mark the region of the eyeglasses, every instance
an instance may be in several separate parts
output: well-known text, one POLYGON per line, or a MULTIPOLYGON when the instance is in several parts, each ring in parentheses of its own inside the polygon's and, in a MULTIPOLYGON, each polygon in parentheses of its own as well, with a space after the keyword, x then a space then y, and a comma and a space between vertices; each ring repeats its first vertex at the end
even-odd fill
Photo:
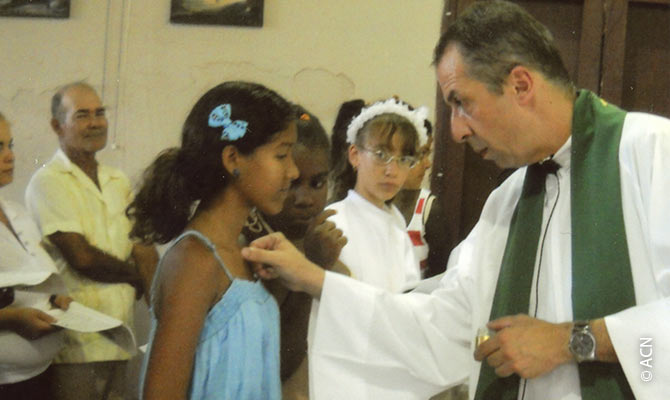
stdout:
POLYGON ((379 149, 374 150, 360 147, 360 149, 371 155, 373 160, 380 165, 387 165, 396 160, 400 168, 410 169, 417 164, 419 160, 415 157, 406 155, 399 156, 395 156, 390 154, 383 150, 379 149))

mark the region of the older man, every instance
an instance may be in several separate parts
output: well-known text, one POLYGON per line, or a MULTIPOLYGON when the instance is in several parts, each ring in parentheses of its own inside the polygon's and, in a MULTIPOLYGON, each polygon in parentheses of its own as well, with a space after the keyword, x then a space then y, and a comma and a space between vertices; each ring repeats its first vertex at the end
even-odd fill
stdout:
POLYGON ((272 264, 276 268, 258 270, 265 276, 281 275, 291 286, 321 298, 313 345, 313 398, 421 399, 467 378, 471 396, 478 399, 584 399, 665 398, 670 388, 670 302, 670 206, 670 121, 650 114, 626 113, 585 90, 575 91, 547 29, 518 6, 504 1, 478 2, 456 20, 442 36, 435 50, 436 76, 446 102, 451 106, 452 135, 456 141, 468 143, 478 154, 502 167, 522 167, 491 194, 473 231, 452 253, 447 274, 432 294, 391 295, 343 277, 323 271, 302 259, 278 236, 265 237, 243 253, 248 259, 272 264), (476 348, 475 335, 487 325, 492 337, 476 348))
MULTIPOLYGON (((154 248, 131 242, 129 238, 130 222, 124 212, 131 199, 131 187, 128 179, 121 171, 98 163, 95 155, 106 146, 107 138, 107 119, 100 98, 92 87, 81 81, 63 86, 53 97, 51 126, 58 137, 60 148, 49 162, 32 176, 26 192, 26 203, 33 214, 57 261, 65 264, 63 276, 71 296, 78 302, 132 325, 134 301, 145 289, 155 266, 157 255, 154 248)), ((134 354, 100 333, 68 333, 66 345, 54 362, 55 395, 60 399, 88 398, 92 399, 125 398, 125 378, 127 362, 134 354)))

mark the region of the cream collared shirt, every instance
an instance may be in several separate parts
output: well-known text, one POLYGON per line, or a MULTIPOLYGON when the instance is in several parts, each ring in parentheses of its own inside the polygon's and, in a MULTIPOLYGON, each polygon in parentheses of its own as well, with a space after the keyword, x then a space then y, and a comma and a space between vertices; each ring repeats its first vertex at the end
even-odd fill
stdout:
MULTIPOLYGON (((68 266, 61 254, 46 238, 56 232, 72 232, 82 234, 91 245, 121 260, 128 260, 134 245, 129 238, 131 224, 124 212, 132 197, 130 181, 120 170, 104 165, 98 165, 99 189, 90 178, 59 149, 50 161, 33 175, 26 190, 26 204, 39 226, 47 248, 56 262, 63 270, 62 275, 71 297, 78 302, 118 319, 132 326, 135 290, 128 284, 113 284, 94 281, 81 275, 68 266)), ((66 345, 54 362, 75 363, 129 359, 132 355, 105 336, 98 333, 78 333, 67 331, 66 345)))

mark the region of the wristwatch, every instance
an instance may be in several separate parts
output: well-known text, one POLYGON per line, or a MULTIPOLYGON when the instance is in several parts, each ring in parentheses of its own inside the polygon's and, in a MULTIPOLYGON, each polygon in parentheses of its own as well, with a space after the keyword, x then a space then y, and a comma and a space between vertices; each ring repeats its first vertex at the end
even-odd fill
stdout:
POLYGON ((578 363, 586 361, 595 361, 596 341, 589 324, 589 321, 575 321, 572 330, 568 346, 570 351, 578 363))

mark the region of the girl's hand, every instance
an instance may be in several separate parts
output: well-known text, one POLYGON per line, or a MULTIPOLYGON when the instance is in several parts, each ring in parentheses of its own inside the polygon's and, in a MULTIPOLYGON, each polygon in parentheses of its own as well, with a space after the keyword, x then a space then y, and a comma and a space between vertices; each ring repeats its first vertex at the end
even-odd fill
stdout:
POLYGON ((49 301, 53 307, 59 308, 63 310, 68 310, 70 303, 74 300, 70 297, 65 295, 52 295, 52 297, 50 297, 49 301))
POLYGON ((306 257, 311 261, 325 269, 332 270, 333 266, 337 261, 342 249, 347 244, 347 239, 341 230, 337 228, 335 224, 327 219, 337 212, 334 210, 325 210, 316 216, 306 233, 304 240, 304 249, 306 257))
POLYGON ((303 254, 294 247, 292 243, 283 236, 280 231, 257 239, 250 243, 249 247, 243 248, 241 254, 247 260, 253 263, 255 273, 263 279, 273 279, 278 278, 290 289, 296 291, 304 291, 316 298, 320 296, 325 276, 325 271, 305 258, 303 254))

